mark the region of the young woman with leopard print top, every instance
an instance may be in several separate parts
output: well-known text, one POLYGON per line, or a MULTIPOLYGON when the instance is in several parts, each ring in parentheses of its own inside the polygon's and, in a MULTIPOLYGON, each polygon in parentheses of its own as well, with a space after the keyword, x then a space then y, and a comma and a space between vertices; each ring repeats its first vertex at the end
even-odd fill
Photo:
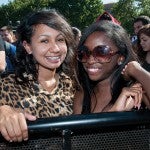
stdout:
POLYGON ((75 44, 73 35, 72 30, 70 26, 67 22, 64 17, 54 10, 50 10, 48 11, 42 11, 36 12, 28 16, 17 29, 19 39, 19 43, 17 46, 16 67, 15 74, 4 77, 0 80, 0 92, 1 90, 0 99, 0 130, 5 139, 12 142, 18 142, 28 139, 28 133, 26 120, 34 121, 37 118, 54 117, 59 116, 70 115, 74 112, 72 107, 77 83, 74 71, 75 69, 75 56, 74 54, 76 45, 75 44))

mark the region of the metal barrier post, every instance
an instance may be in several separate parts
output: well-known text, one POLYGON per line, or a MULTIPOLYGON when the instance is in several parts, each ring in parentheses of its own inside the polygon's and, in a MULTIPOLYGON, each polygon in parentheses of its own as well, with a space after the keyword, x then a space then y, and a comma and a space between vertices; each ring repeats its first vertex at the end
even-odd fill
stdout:
POLYGON ((63 150, 71 150, 71 131, 66 129, 62 131, 63 141, 63 150))

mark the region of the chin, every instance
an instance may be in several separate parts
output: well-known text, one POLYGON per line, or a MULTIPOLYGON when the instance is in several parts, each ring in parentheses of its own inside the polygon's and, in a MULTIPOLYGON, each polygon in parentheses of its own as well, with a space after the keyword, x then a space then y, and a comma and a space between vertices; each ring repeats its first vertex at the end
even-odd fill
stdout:
POLYGON ((98 77, 90 76, 89 75, 90 80, 94 81, 98 81, 100 79, 98 77))

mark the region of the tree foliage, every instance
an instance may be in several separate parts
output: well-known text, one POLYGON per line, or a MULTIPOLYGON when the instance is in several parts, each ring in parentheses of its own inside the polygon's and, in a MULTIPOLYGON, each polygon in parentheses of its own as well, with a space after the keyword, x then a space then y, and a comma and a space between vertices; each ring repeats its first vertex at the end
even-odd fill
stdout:
POLYGON ((67 0, 59 1, 61 0, 56 0, 52 5, 52 7, 58 9, 70 22, 72 26, 76 26, 82 29, 89 25, 90 24, 95 21, 95 20, 98 16, 100 14, 104 11, 104 7, 100 0, 92 0, 94 1, 88 0, 75 0, 69 1, 71 0, 67 0))
POLYGON ((138 6, 139 10, 141 10, 139 13, 142 15, 146 15, 150 17, 150 0, 139 0, 139 5, 138 6))
MULTIPOLYGON (((20 20, 21 21, 23 17, 27 15, 28 13, 45 8, 47 9, 51 8, 55 8, 56 9, 62 14, 65 16, 72 26, 76 26, 82 30, 83 29, 90 24, 95 21, 98 16, 103 13, 104 9, 104 6, 101 0, 50 0, 14 0, 12 3, 11 1, 6 5, 2 5, 0 8, 0 13, 2 17, 0 17, 0 24, 1 26, 6 25, 8 25, 11 20, 13 25, 16 25, 16 21, 20 20)), ((113 8, 112 9, 112 14, 121 22, 123 27, 131 34, 132 34, 133 30, 133 22, 134 18, 140 15, 146 15, 150 16, 150 4, 149 6, 150 0, 119 0, 118 3, 114 4, 113 8)))
POLYGON ((149 6, 150 0, 119 0, 118 3, 117 3, 113 6, 112 11, 115 17, 120 21, 122 25, 129 33, 130 34, 134 33, 133 32, 133 21, 137 16, 141 15, 145 15, 150 16, 150 4, 149 6))
POLYGON ((57 0, 14 0, 13 2, 9 2, 8 5, 2 5, 0 8, 0 15, 1 13, 3 17, 0 18, 0 22, 1 26, 4 25, 8 24, 11 20, 14 25, 16 22, 16 21, 20 20, 29 13, 35 11, 35 10, 39 10, 44 8, 48 9, 50 8, 54 8, 59 11, 59 12, 65 16, 72 26, 75 26, 81 29, 85 28, 85 26, 87 26, 93 22, 98 16, 100 14, 104 11, 104 7, 102 2, 100 0, 57 0))
POLYGON ((9 23, 11 20, 14 25, 16 22, 16 21, 20 20, 29 13, 42 8, 47 7, 47 5, 49 1, 50 0, 37 0, 39 1, 35 0, 15 0, 12 2, 10 2, 6 5, 2 5, 0 8, 0 14, 3 14, 3 17, 0 18, 0 23, 1 25, 5 25, 9 24, 9 23))

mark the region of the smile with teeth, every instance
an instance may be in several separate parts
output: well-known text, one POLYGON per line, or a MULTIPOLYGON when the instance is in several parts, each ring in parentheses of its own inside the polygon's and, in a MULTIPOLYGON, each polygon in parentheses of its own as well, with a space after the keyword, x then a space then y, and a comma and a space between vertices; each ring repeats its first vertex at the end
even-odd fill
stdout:
POLYGON ((96 68, 87 68, 88 72, 95 73, 96 73, 100 70, 102 69, 96 68))
POLYGON ((50 56, 45 58, 49 59, 47 60, 60 60, 60 57, 58 56, 50 56))

